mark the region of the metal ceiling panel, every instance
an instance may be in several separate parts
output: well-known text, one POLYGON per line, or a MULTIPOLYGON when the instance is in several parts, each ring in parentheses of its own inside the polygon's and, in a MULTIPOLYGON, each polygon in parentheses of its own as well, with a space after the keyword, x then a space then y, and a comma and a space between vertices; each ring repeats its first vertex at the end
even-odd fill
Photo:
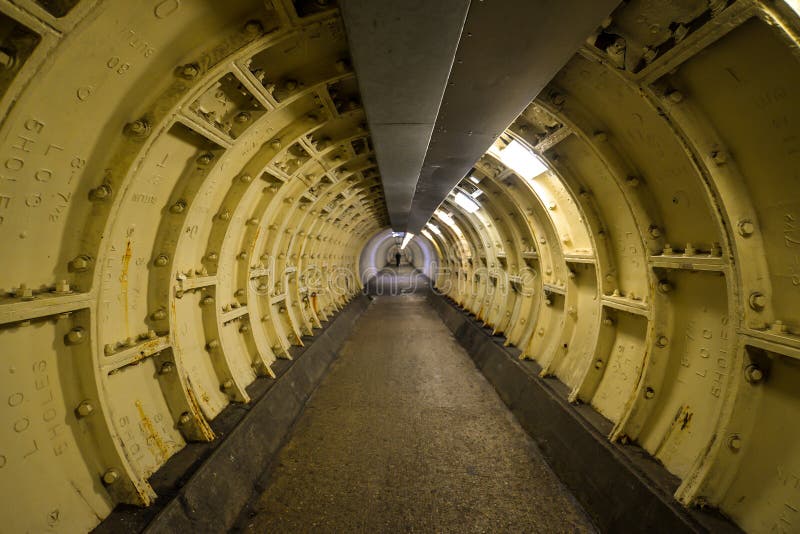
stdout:
POLYGON ((400 230, 405 228, 415 190, 470 3, 469 0, 423 0, 399 2, 388 0, 344 0, 341 6, 360 89, 381 172, 389 215, 393 228, 400 230))
MULTIPOLYGON (((582 42, 618 4, 618 0, 482 0, 471 5, 434 131, 417 185, 406 230, 417 233, 453 187, 461 180, 494 140, 538 94, 580 46, 582 42)), ((392 175, 385 175, 387 182, 392 175)))

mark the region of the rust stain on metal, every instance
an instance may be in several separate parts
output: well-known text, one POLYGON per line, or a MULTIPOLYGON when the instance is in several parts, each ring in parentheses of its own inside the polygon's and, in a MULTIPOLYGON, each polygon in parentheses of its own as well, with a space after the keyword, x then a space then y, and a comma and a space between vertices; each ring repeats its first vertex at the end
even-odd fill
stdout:
POLYGON ((156 430, 151 420, 147 416, 142 406, 141 401, 137 400, 135 403, 140 418, 142 429, 147 433, 148 437, 153 439, 147 439, 146 442, 149 446, 152 442, 156 447, 161 456, 162 461, 168 459, 171 451, 160 435, 156 430))
POLYGON ((130 336, 129 329, 129 324, 128 285, 128 274, 132 252, 132 247, 131 242, 129 239, 126 243, 126 248, 122 260, 122 270, 119 278, 121 286, 121 292, 123 300, 123 306, 125 322, 126 336, 130 336))

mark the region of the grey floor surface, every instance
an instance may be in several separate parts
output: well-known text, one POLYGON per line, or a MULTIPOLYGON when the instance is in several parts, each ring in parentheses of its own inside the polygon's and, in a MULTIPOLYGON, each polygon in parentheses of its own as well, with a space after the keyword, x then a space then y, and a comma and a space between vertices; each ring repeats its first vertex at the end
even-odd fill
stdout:
MULTIPOLYGON (((354 332, 307 405, 269 477, 267 489, 243 513, 236 531, 248 532, 590 532, 594 530, 586 515, 546 464, 537 449, 422 295, 406 292, 397 296, 378 296, 356 325, 354 332)), ((404 282, 393 287, 407 287, 408 270, 404 270, 399 280, 384 272, 382 282, 404 282)))

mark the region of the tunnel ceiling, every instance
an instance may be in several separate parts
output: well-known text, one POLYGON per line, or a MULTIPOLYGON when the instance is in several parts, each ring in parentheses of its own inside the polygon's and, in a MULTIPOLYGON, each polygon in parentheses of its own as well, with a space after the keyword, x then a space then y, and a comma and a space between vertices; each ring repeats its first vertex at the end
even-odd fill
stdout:
MULTIPOLYGON (((390 225, 380 169, 339 9, 327 0, 145 0, 0 0, 0 289, 0 500, 0 525, 10 531, 87 531, 122 503, 148 507, 156 497, 151 478, 190 443, 217 440, 212 424, 230 405, 250 403, 253 384, 271 383, 277 359, 285 359, 361 291, 357 273, 364 245, 390 225)), ((464 84, 458 61, 447 77, 481 96, 481 117, 496 99, 520 100, 516 111, 483 142, 463 145, 475 154, 470 175, 447 176, 458 188, 437 190, 415 223, 436 265, 423 266, 441 291, 541 368, 541 380, 609 435, 608 451, 648 457, 665 470, 662 498, 673 492, 677 505, 719 511, 748 532, 796 532, 800 507, 800 202, 800 5, 780 0, 631 0, 617 7, 597 28, 581 27, 579 47, 540 91, 539 80, 491 65, 464 84), (516 78, 532 83, 526 103, 516 78), (490 72, 507 80, 480 79, 490 72), (519 156, 538 170, 528 173, 519 156)), ((502 55, 512 66, 538 37, 490 32, 492 55, 503 42, 514 43, 502 55)), ((445 89, 431 138, 438 144, 438 120, 455 120, 457 137, 470 118, 445 89)), ((487 61, 463 39, 482 38, 468 16, 456 52, 487 61)), ((441 87, 443 56, 437 56, 425 94, 441 87)), ((535 28, 542 20, 508 17, 509 27, 535 28)), ((447 165, 466 166, 466 151, 447 165)), ((422 123, 430 126, 431 96, 422 123)))
POLYGON ((411 3, 368 0, 343 1, 343 12, 370 128, 373 132, 392 228, 417 234, 450 190, 461 180, 493 141, 553 77, 593 29, 604 19, 619 0, 574 0, 554 2, 524 0, 476 1, 453 0, 446 2, 411 3))

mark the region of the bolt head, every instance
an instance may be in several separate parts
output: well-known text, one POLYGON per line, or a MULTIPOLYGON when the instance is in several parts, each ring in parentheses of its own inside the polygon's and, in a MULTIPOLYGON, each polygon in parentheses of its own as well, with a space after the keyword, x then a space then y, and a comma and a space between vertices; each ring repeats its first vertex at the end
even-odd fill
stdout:
POLYGON ((192 419, 191 415, 187 412, 183 412, 179 418, 179 421, 178 421, 180 425, 187 425, 192 419))
POLYGON ((656 345, 661 348, 663 348, 667 346, 669 342, 669 340, 666 336, 662 335, 658 337, 656 341, 656 345))
POLYGON ((684 95, 679 91, 675 90, 670 92, 667 95, 670 100, 675 103, 679 103, 683 101, 684 97, 684 95))
POLYGON ((751 220, 747 219, 743 219, 738 222, 737 226, 739 234, 744 237, 748 237, 752 236, 755 231, 755 225, 751 220))
POLYGON ((651 399, 655 397, 655 390, 651 387, 647 387, 644 393, 644 397, 647 399, 651 399))
POLYGON ((119 478, 119 472, 112 468, 104 472, 102 476, 102 480, 105 485, 110 485, 116 482, 119 478))
POLYGON ((667 294, 673 290, 673 285, 667 280, 661 280, 658 284, 658 288, 659 292, 667 294))
POLYGON ((163 267, 169 264, 169 259, 166 255, 162 254, 157 257, 154 261, 154 265, 158 267, 163 267))
POLYGON ((94 412, 94 407, 92 403, 87 400, 83 400, 77 407, 75 411, 78 417, 82 418, 86 417, 90 415, 94 412))
POLYGON ((164 362, 161 366, 159 370, 160 375, 164 375, 172 373, 175 369, 175 365, 171 362, 164 362))
POLYGON ((766 307, 767 303, 767 299, 765 295, 760 292, 756 291, 751 293, 748 300, 750 308, 756 311, 762 311, 766 307))
POLYGON ((743 445, 742 438, 737 434, 733 434, 735 435, 730 436, 728 440, 728 445, 730 449, 734 452, 740 451, 743 445))
POLYGON ((187 204, 186 201, 185 201, 181 199, 176 202, 170 208, 170 212, 174 214, 178 214, 183 212, 186 208, 187 204))
POLYGON ((662 232, 660 228, 659 227, 655 225, 651 225, 648 230, 649 235, 654 239, 658 238, 662 236, 662 232))
POLYGON ((124 129, 124 133, 132 137, 140 138, 144 137, 148 135, 150 131, 150 126, 148 122, 144 119, 139 119, 127 124, 124 129))
POLYGON ((177 74, 182 78, 189 80, 196 78, 200 73, 199 65, 192 63, 180 66, 177 70, 177 74))
POLYGON ((718 165, 724 165, 727 161, 727 156, 725 152, 717 150, 711 153, 712 160, 718 165))
POLYGON ((83 342, 85 337, 85 333, 83 327, 77 327, 72 329, 67 333, 66 338, 66 343, 69 345, 75 345, 83 342))
POLYGON ((90 257, 82 255, 73 259, 69 264, 70 270, 77 272, 82 272, 88 270, 90 263, 90 257))
POLYGON ((753 384, 757 384, 763 381, 764 377, 764 373, 761 368, 754 364, 749 364, 745 369, 745 377, 748 383, 753 384))

